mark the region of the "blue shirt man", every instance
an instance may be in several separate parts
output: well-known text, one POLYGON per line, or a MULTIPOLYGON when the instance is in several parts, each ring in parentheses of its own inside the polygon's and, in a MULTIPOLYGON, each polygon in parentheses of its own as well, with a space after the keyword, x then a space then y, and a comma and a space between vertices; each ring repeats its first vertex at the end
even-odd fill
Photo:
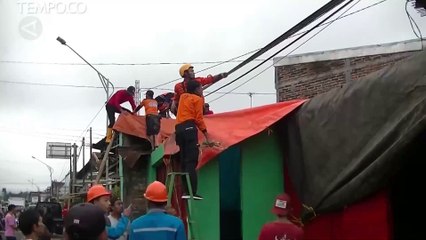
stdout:
POLYGON ((186 234, 182 220, 174 216, 167 214, 165 209, 167 202, 167 191, 165 185, 157 181, 155 181, 147 187, 144 197, 148 200, 148 213, 136 219, 132 222, 130 232, 130 240, 150 240, 154 239, 159 240, 186 240, 186 234))

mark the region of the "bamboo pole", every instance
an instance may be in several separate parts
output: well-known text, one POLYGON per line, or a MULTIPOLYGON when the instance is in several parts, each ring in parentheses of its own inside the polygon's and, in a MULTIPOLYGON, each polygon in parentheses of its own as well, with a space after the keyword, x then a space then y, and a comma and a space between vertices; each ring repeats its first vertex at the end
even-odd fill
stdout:
MULTIPOLYGON (((105 153, 99 168, 99 170, 95 181, 94 184, 98 184, 102 175, 106 164, 105 164, 109 156, 109 153, 111 148, 114 141, 115 135, 115 133, 113 133, 112 138, 105 151, 105 153)), ((95 157, 95 160, 98 160, 97 156, 94 154, 93 153, 93 157, 95 157)), ((108 178, 108 176, 105 177, 108 178)), ((107 184, 108 186, 108 183, 107 184)))

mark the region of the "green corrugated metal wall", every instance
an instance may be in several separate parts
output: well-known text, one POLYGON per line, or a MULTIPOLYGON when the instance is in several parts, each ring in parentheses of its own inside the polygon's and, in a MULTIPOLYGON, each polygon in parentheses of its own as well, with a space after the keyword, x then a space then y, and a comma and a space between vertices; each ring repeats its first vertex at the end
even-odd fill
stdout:
POLYGON ((219 164, 216 158, 212 160, 198 172, 198 193, 205 198, 201 201, 193 201, 193 214, 195 222, 195 231, 197 231, 200 240, 211 240, 220 239, 220 233, 219 228, 220 224, 219 191, 219 164))
POLYGON ((243 239, 248 240, 257 239, 258 235, 263 224, 274 219, 274 216, 270 213, 275 197, 284 190, 283 183, 283 159, 279 144, 274 134, 269 135, 266 130, 242 143, 241 194, 243 239))
POLYGON ((212 160, 199 171, 199 194, 205 198, 201 201, 194 201, 194 219, 196 223, 195 228, 198 233, 199 239, 207 240, 232 239, 256 239, 263 224, 275 218, 270 212, 274 199, 279 193, 283 192, 283 159, 279 144, 275 135, 265 131, 225 151, 217 158, 212 160))

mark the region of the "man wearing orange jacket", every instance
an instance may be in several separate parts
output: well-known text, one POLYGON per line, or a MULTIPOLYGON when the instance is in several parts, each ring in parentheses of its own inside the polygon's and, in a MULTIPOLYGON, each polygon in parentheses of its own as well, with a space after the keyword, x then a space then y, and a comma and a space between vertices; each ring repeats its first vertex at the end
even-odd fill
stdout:
POLYGON ((192 65, 190 64, 185 64, 180 67, 179 72, 180 76, 184 78, 185 79, 181 82, 176 84, 174 88, 175 96, 174 95, 174 100, 171 107, 171 111, 176 115, 180 98, 180 97, 183 93, 187 92, 187 82, 191 80, 199 82, 201 86, 205 86, 211 84, 212 84, 228 76, 228 73, 226 72, 216 75, 215 76, 209 75, 206 77, 195 77, 194 69, 192 65))
POLYGON ((150 140, 152 145, 152 149, 155 149, 156 145, 155 140, 155 136, 159 133, 160 129, 160 117, 158 114, 158 104, 156 100, 154 98, 154 93, 151 89, 146 92, 146 98, 142 100, 138 107, 135 109, 133 113, 137 113, 143 106, 145 109, 146 127, 146 131, 147 135, 150 140))
MULTIPOLYGON (((102 184, 98 184, 92 186, 87 193, 87 201, 99 207, 104 211, 105 215, 109 212, 110 206, 110 198, 111 194, 102 184)), ((106 230, 107 230, 108 238, 112 239, 116 239, 123 235, 126 230, 129 223, 129 217, 131 213, 131 208, 127 208, 123 211, 123 215, 118 221, 116 227, 111 227, 111 223, 107 223, 106 230)))
MULTIPOLYGON (((201 84, 198 81, 190 80, 186 82, 186 93, 181 94, 180 98, 176 121, 175 132, 176 130, 176 142, 180 149, 181 170, 189 174, 194 199, 200 200, 204 198, 197 194, 197 185, 198 187, 197 178, 196 167, 198 163, 199 150, 198 139, 198 128, 204 135, 208 143, 209 139, 206 126, 203 119, 204 100, 203 97, 201 84)), ((181 197, 185 199, 189 198, 186 180, 184 175, 183 180, 185 193, 181 197)))

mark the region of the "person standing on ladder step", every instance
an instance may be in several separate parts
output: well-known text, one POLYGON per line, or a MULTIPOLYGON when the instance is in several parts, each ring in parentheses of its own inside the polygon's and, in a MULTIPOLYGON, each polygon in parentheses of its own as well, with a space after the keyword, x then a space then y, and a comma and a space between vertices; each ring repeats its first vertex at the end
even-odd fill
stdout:
POLYGON ((145 239, 150 240, 186 240, 186 237, 184 225, 181 219, 171 215, 166 212, 167 196, 167 190, 165 185, 157 180, 147 186, 144 196, 148 202, 148 213, 134 220, 131 225, 129 240, 141 240, 145 239))
MULTIPOLYGON (((199 200, 204 199, 199 195, 197 193, 197 184, 198 186, 196 169, 198 162, 199 153, 198 134, 198 129, 203 133, 208 143, 209 139, 206 126, 204 122, 203 115, 204 102, 201 83, 191 80, 186 83, 187 92, 181 95, 177 114, 175 130, 176 132, 176 142, 180 149, 180 154, 181 168, 183 172, 187 172, 189 175, 194 199, 199 200)), ((181 198, 187 199, 190 198, 185 176, 182 177, 185 192, 181 198)))
POLYGON ((278 217, 276 221, 265 224, 262 228, 258 240, 274 240, 281 239, 302 240, 304 235, 304 230, 293 223, 288 219, 288 215, 292 210, 291 200, 288 194, 283 193, 277 196, 275 200, 274 205, 271 211, 278 217))
POLYGON ((109 122, 107 130, 106 138, 105 142, 108 143, 111 141, 112 137, 112 129, 115 123, 115 113, 121 113, 124 111, 131 113, 131 111, 121 106, 122 103, 129 102, 132 108, 132 110, 135 110, 136 106, 134 99, 135 91, 135 87, 131 86, 130 86, 125 90, 119 90, 111 96, 111 97, 106 104, 106 109, 109 122))
POLYGON ((215 76, 209 75, 206 77, 195 77, 194 69, 192 65, 190 64, 184 64, 180 67, 179 72, 180 76, 184 78, 185 79, 181 82, 176 84, 174 88, 175 95, 172 104, 171 109, 172 113, 176 115, 180 98, 180 97, 183 93, 187 92, 187 86, 186 86, 188 81, 191 80, 199 82, 202 86, 206 86, 207 85, 212 84, 228 76, 228 72, 221 73, 215 76))
MULTIPOLYGON (((87 193, 87 202, 91 203, 97 206, 103 210, 105 215, 108 214, 110 207, 110 198, 111 194, 104 186, 100 184, 96 184, 89 189, 87 193)), ((108 238, 114 239, 118 238, 124 234, 130 221, 129 217, 131 214, 131 209, 129 208, 124 209, 122 217, 118 221, 117 225, 115 227, 111 227, 111 223, 107 223, 106 227, 108 238)))
POLYGON ((151 142, 152 148, 153 150, 157 147, 155 142, 155 138, 158 133, 159 133, 160 129, 160 117, 158 114, 157 102, 154 98, 154 93, 151 89, 146 92, 146 98, 142 100, 138 107, 135 109, 133 113, 137 113, 143 106, 145 108, 146 120, 146 127, 147 135, 151 142))

